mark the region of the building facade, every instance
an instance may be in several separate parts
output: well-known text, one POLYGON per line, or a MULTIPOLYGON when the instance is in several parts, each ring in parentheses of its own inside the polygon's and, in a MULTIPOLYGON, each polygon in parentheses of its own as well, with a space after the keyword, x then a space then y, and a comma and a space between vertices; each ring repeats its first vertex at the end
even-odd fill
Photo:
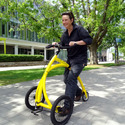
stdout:
MULTIPOLYGON (((38 39, 37 34, 36 32, 32 32, 27 29, 26 29, 22 31, 18 31, 18 29, 17 29, 19 25, 20 25, 18 20, 14 19, 11 19, 10 22, 5 22, 4 20, 0 19, 0 37, 2 38, 6 38, 6 54, 26 54, 37 55, 35 54, 40 55, 38 54, 43 55, 44 55, 44 60, 49 60, 52 55, 54 52, 54 50, 46 50, 46 47, 49 42, 48 40, 43 37, 44 38, 39 38, 38 39), (14 30, 9 31, 12 27, 14 30)), ((3 54, 4 52, 4 41, 0 41, 0 54, 3 54)), ((5 9, 5 7, 1 7, 0 10, 2 13, 5 9)))

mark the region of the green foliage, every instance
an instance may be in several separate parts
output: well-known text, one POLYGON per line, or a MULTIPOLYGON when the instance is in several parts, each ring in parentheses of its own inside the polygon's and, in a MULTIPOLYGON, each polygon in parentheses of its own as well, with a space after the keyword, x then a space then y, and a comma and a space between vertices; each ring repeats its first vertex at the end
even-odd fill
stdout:
POLYGON ((125 40, 123 46, 119 47, 119 51, 124 54, 124 58, 125 56, 125 40))
POLYGON ((115 53, 111 53, 113 54, 113 61, 115 58, 115 53))
POLYGON ((121 38, 122 39, 120 43, 117 43, 118 46, 121 47, 125 45, 123 45, 125 41, 125 34, 124 36, 125 32, 125 27, 124 29, 125 25, 123 24, 118 24, 120 25, 117 24, 116 26, 112 27, 110 26, 106 35, 103 39, 102 43, 99 48, 100 50, 109 48, 113 46, 115 47, 116 46, 116 38, 121 38))
MULTIPOLYGON (((20 24, 20 29, 28 28, 28 29, 32 31, 36 31, 38 33, 39 37, 44 36, 51 38, 58 39, 58 41, 61 35, 62 31, 62 30, 60 26, 61 22, 61 13, 65 11, 70 10, 75 14, 76 22, 82 25, 90 32, 92 37, 95 38, 95 37, 98 33, 98 31, 100 35, 97 37, 101 37, 102 34, 106 27, 112 27, 117 23, 119 23, 120 19, 125 15, 123 14, 125 7, 125 3, 121 0, 93 0, 86 0, 88 1, 80 0, 73 0, 75 1, 69 0, 53 0, 52 2, 48 1, 40 0, 26 0, 23 2, 19 2, 15 1, 15 2, 7 0, 1 0, 0 6, 8 6, 7 14, 5 10, 3 15, 3 12, 1 18, 5 18, 8 14, 8 20, 11 16, 12 17, 19 20, 21 25, 20 24), (15 14, 18 13, 18 16, 15 14)), ((99 40, 95 41, 100 43, 100 41, 102 40, 98 41, 99 40)), ((106 33, 105 33, 103 37, 104 37, 106 33)))
POLYGON ((20 55, 6 54, 0 54, 0 62, 14 62, 27 61, 42 61, 43 59, 43 55, 20 55))
MULTIPOLYGON (((111 38, 110 41, 112 46, 113 42, 114 36, 119 34, 119 30, 116 29, 118 28, 121 21, 121 19, 125 17, 125 12, 124 14, 125 8, 125 4, 124 0, 64 0, 52 0, 52 2, 43 0, 26 0, 23 2, 17 2, 17 0, 15 2, 7 0, 1 0, 0 5, 0 6, 4 6, 8 5, 8 10, 3 13, 0 13, 0 18, 1 16, 3 20, 9 21, 7 20, 14 18, 16 21, 17 19, 20 21, 20 25, 19 29, 21 30, 28 29, 31 31, 33 31, 37 32, 38 36, 39 37, 43 37, 43 36, 52 41, 55 40, 55 41, 59 41, 62 33, 63 32, 60 23, 61 25, 61 13, 65 11, 73 11, 75 18, 76 23, 85 27, 93 38, 93 43, 89 48, 92 53, 90 60, 96 60, 97 56, 94 51, 97 51, 98 47, 103 43, 107 45, 107 37, 103 42, 103 40, 105 36, 111 38), (18 16, 15 14, 18 13, 18 16)), ((92 61, 95 63, 97 62, 92 61)))

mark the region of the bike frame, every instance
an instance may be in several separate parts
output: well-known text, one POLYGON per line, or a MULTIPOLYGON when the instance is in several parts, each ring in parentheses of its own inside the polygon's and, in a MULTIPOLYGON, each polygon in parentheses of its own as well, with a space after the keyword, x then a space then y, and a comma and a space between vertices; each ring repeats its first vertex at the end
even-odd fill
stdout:
MULTIPOLYGON (((62 60, 57 57, 58 56, 57 52, 50 61, 48 65, 45 70, 45 71, 40 81, 39 82, 36 92, 35 99, 36 106, 40 106, 44 107, 48 109, 51 109, 52 107, 52 105, 47 95, 46 90, 46 78, 49 72, 54 69, 56 68, 63 67, 67 67, 68 69, 69 65, 69 64, 62 60), (45 100, 46 100, 47 104, 45 104, 42 102, 41 101, 42 96, 44 96, 45 100), (59 64, 53 64, 56 60, 58 63, 59 64)), ((87 99, 87 93, 82 81, 80 77, 78 76, 77 78, 81 86, 82 90, 82 92, 84 92, 87 99)))

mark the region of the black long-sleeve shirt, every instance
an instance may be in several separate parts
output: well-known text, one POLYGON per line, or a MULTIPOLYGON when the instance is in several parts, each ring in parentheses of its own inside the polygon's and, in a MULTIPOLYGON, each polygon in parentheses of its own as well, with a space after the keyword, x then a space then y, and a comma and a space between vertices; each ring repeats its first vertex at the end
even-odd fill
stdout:
POLYGON ((63 34, 61 38, 61 40, 60 44, 64 46, 67 45, 69 45, 69 42, 72 41, 77 41, 75 42, 82 40, 87 44, 85 45, 79 45, 72 47, 68 49, 67 48, 68 56, 67 54, 68 59, 68 62, 72 64, 73 63, 84 63, 82 64, 87 65, 87 45, 90 45, 92 43, 92 39, 88 32, 81 26, 79 26, 75 24, 73 26, 73 30, 70 35, 69 37, 68 30, 66 30, 63 34))

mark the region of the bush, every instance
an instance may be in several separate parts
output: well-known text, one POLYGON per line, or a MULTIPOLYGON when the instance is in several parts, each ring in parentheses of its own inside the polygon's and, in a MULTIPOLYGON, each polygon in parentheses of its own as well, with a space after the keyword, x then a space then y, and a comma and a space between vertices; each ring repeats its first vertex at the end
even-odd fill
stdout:
POLYGON ((6 54, 0 54, 0 62, 15 62, 28 61, 42 61, 43 59, 43 55, 20 55, 6 54))

